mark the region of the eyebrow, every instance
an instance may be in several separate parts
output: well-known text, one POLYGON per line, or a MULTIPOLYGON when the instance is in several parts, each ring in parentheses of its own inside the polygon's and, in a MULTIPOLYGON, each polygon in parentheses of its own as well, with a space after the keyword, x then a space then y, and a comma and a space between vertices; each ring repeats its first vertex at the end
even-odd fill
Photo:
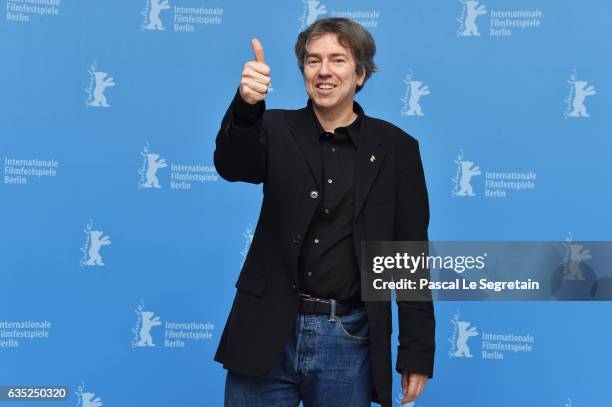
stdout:
MULTIPOLYGON (((320 57, 321 54, 313 53, 307 53, 304 58, 315 57, 320 57)), ((332 57, 332 58, 338 56, 347 57, 347 54, 345 53, 333 53, 329 55, 332 57)))

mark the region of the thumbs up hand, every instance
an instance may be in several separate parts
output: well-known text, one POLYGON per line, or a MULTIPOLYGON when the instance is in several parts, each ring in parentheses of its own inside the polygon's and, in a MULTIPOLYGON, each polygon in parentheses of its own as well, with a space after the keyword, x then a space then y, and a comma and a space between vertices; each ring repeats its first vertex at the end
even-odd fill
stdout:
POLYGON ((255 57, 255 61, 250 61, 245 64, 241 76, 240 87, 239 91, 241 96, 244 101, 250 104, 254 104, 265 99, 271 79, 270 78, 270 67, 264 63, 264 51, 263 47, 258 39, 254 38, 251 41, 253 52, 255 57))

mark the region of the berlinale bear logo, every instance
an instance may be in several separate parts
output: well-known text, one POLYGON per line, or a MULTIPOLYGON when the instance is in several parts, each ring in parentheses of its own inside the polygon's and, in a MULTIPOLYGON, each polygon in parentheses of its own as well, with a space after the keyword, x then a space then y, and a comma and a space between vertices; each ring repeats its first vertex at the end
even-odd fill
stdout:
POLYGON ((464 160, 464 155, 462 149, 454 161, 457 165, 457 173, 451 180, 455 186, 451 193, 453 197, 457 196, 466 197, 464 196, 474 197, 475 195, 471 182, 472 177, 482 174, 479 167, 474 165, 473 161, 464 160))
POLYGON ((468 358, 472 358, 473 356, 468 345, 468 341, 470 337, 477 336, 478 334, 476 327, 470 327, 471 323, 467 321, 460 321, 459 311, 457 310, 451 321, 453 325, 453 332, 449 340, 451 344, 451 349, 449 352, 449 357, 454 358, 460 358, 464 357, 468 358))
POLYGON ((132 330, 134 337, 132 341, 132 347, 155 347, 151 333, 153 327, 161 325, 162 323, 159 316, 155 316, 154 312, 144 310, 144 304, 142 300, 135 311, 138 317, 136 325, 132 330))
POLYGON ((80 249, 83 254, 79 264, 82 266, 105 266, 100 252, 101 247, 106 246, 111 244, 109 236, 104 236, 104 232, 100 230, 94 230, 93 222, 91 218, 85 229, 83 230, 86 235, 86 240, 84 246, 80 249))
POLYGON ((564 266, 563 275, 564 280, 585 280, 584 272, 581 266, 582 262, 592 258, 590 250, 584 249, 584 245, 574 242, 571 232, 568 237, 563 241, 566 248, 566 253, 565 260, 563 263, 564 266))
POLYGON ((96 265, 100 266, 104 265, 102 258, 99 252, 102 246, 110 245, 111 242, 108 236, 103 236, 103 231, 94 230, 90 231, 90 244, 88 252, 89 257, 85 265, 91 266, 96 265))
POLYGON ((414 80, 412 72, 409 72, 402 81, 406 84, 406 91, 400 100, 402 101, 402 109, 400 112, 401 117, 408 116, 424 116, 420 102, 421 97, 428 95, 431 93, 428 86, 423 86, 423 82, 418 80, 414 80))
POLYGON ((142 321, 140 322, 142 323, 139 334, 140 335, 140 339, 135 346, 147 346, 151 347, 155 346, 153 342, 153 339, 150 333, 152 327, 156 326, 161 325, 160 317, 156 316, 154 318, 154 312, 147 311, 143 311, 141 314, 142 321))
POLYGON ((171 8, 167 0, 148 0, 145 8, 141 14, 144 15, 145 19, 143 23, 142 28, 148 30, 165 30, 162 23, 160 16, 161 11, 171 8))
POLYGON ((574 69, 568 81, 570 85, 570 89, 568 97, 565 100, 567 107, 564 113, 565 117, 578 118, 580 117, 585 118, 590 116, 587 112, 585 101, 588 96, 597 95, 594 86, 589 86, 587 81, 577 79, 577 73, 574 69))
POLYGON ((476 23, 476 19, 480 16, 486 14, 486 10, 484 5, 479 5, 479 1, 473 0, 460 0, 463 4, 463 10, 459 19, 460 24, 460 28, 458 32, 458 36, 480 36, 476 23))
POLYGON ((99 407, 103 406, 102 398, 96 397, 95 393, 91 392, 85 392, 85 385, 83 380, 78 387, 76 393, 78 400, 78 406, 83 407, 99 407))
POLYGON ((302 24, 301 28, 302 30, 311 24, 316 21, 319 16, 327 13, 326 6, 324 5, 320 5, 320 1, 316 0, 303 0, 304 4, 304 11, 303 15, 299 19, 302 24))
POLYGON ((86 107, 111 107, 104 92, 108 87, 112 87, 116 85, 114 78, 108 76, 108 73, 97 70, 97 65, 94 59, 94 61, 89 68, 88 72, 90 76, 89 86, 84 90, 88 94, 88 98, 86 102, 86 107))
POLYGON ((143 186, 145 188, 161 188, 159 183, 159 179, 157 178, 156 173, 159 168, 163 168, 168 167, 164 159, 160 159, 160 154, 150 153, 146 155, 147 159, 146 181, 143 186))
POLYGON ((138 171, 139 176, 138 189, 147 188, 154 188, 158 189, 161 188, 159 179, 157 175, 157 171, 162 168, 166 168, 168 165, 165 159, 161 158, 159 154, 152 152, 148 143, 140 154, 144 158, 141 167, 138 171))

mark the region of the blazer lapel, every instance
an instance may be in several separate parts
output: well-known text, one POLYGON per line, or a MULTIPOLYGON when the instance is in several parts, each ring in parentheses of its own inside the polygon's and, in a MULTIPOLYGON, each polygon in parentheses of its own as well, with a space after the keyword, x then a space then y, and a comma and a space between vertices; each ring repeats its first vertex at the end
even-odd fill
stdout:
POLYGON ((320 145, 317 138, 316 131, 316 125, 312 116, 313 112, 307 108, 289 112, 288 122, 291 132, 309 167, 314 180, 320 191, 321 189, 322 167, 320 145))
POLYGON ((368 129, 366 115, 361 125, 360 132, 360 142, 356 153, 355 162, 355 201, 353 222, 356 222, 375 179, 381 167, 385 157, 385 152, 381 138, 378 134, 368 129))

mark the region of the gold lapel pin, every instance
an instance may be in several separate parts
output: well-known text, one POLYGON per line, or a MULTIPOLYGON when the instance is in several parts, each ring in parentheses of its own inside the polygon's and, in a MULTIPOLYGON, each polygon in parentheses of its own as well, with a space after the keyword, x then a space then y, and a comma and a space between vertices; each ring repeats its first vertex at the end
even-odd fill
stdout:
POLYGON ((376 158, 375 155, 371 155, 369 160, 373 163, 374 162, 376 158))

